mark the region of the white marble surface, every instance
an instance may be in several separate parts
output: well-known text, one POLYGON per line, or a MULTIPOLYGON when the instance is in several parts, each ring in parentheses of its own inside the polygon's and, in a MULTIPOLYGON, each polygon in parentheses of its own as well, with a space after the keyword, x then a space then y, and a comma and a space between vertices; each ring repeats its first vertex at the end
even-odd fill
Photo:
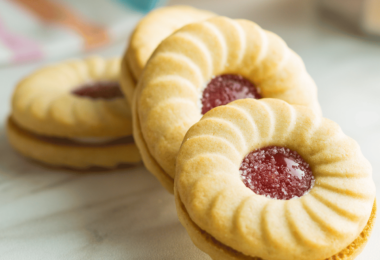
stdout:
MULTIPOLYGON (((0 68, 0 172, 0 259, 105 259, 109 260, 130 259, 210 259, 193 245, 177 219, 173 199, 142 166, 124 170, 104 172, 82 173, 46 167, 35 163, 15 153, 7 143, 4 128, 4 122, 9 112, 9 106, 12 89, 18 80, 43 64, 36 63, 4 68, 0 68)), ((255 21, 265 28, 275 32, 285 39, 292 48, 302 56, 310 73, 318 84, 320 101, 325 116, 339 123, 345 132, 359 142, 363 152, 373 165, 373 177, 378 188, 377 197, 380 197, 380 43, 363 39, 357 36, 351 35, 317 19, 313 1, 297 0, 198 0, 188 1, 182 0, 169 3, 190 3, 194 6, 211 10, 235 18, 246 18, 255 21)), ((380 259, 379 249, 380 241, 380 226, 378 223, 367 246, 357 260, 373 260, 380 259)), ((126 43, 122 42, 106 49, 97 52, 109 56, 121 54, 126 43)))

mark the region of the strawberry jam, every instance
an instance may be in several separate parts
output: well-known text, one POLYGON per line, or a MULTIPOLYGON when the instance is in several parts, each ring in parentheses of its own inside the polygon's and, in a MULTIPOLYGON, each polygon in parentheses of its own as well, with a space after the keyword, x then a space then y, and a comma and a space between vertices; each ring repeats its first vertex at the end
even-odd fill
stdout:
POLYGON ((305 195, 314 185, 314 177, 309 166, 298 153, 284 147, 270 146, 260 149, 258 149, 250 153, 244 158, 240 168, 241 177, 244 184, 254 192, 259 195, 262 195, 274 199, 287 200, 305 195))
POLYGON ((258 90, 253 83, 239 75, 227 74, 214 77, 208 84, 203 93, 201 101, 202 103, 202 114, 204 114, 213 108, 221 105, 225 105, 233 101, 238 99, 249 98, 260 99, 261 97, 258 90))
POLYGON ((120 86, 118 82, 103 82, 99 81, 101 82, 97 82, 84 85, 79 87, 72 91, 73 94, 78 96, 91 98, 92 99, 112 99, 116 98, 123 97, 123 94, 120 88, 120 86))

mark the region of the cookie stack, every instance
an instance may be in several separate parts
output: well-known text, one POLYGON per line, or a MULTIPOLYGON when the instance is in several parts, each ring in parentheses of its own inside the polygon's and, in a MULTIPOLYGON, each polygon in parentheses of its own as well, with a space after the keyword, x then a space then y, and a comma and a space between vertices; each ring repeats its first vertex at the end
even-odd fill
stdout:
MULTIPOLYGON (((31 141, 48 143, 51 154, 72 142, 102 143, 104 148, 128 138, 130 121, 132 117, 133 137, 146 167, 175 198, 179 219, 188 232, 195 245, 215 259, 298 260, 353 259, 361 252, 369 238, 376 216, 375 190, 371 166, 362 154, 357 143, 343 133, 337 124, 322 117, 315 83, 307 72, 301 58, 289 48, 281 38, 250 21, 217 16, 208 12, 188 7, 167 7, 150 12, 136 27, 122 61, 120 76, 121 88, 131 107, 131 117, 126 102, 108 114, 108 102, 122 101, 121 94, 114 86, 105 65, 87 67, 70 62, 59 70, 42 70, 19 84, 15 92, 12 113, 8 123, 10 139, 15 148, 30 157, 42 161, 42 156, 28 148, 31 141), (70 84, 47 86, 47 79, 71 78, 70 84), (105 87, 108 91, 99 101, 92 90, 105 87), (53 140, 62 140, 63 135, 66 143, 49 143, 53 140)), ((119 162, 126 162, 132 155, 120 150, 119 162)), ((72 166, 83 167, 91 162, 79 158, 72 166)), ((50 159, 44 162, 63 165, 62 161, 50 159)), ((116 165, 107 161, 104 166, 116 165)))
POLYGON ((132 103, 133 94, 137 83, 148 60, 158 45, 171 34, 185 25, 195 22, 207 19, 216 15, 214 13, 203 10, 199 10, 188 6, 174 6, 172 7, 160 8, 153 11, 148 14, 139 22, 131 36, 128 46, 123 58, 120 79, 121 84, 126 97, 130 104, 132 103))
POLYGON ((46 164, 77 169, 112 168, 132 165, 141 161, 141 157, 132 137, 132 121, 130 105, 136 83, 149 57, 160 42, 176 30, 187 24, 215 16, 213 13, 186 6, 177 6, 158 9, 148 14, 137 26, 131 38, 127 52, 123 60, 119 59, 106 59, 99 57, 94 57, 81 60, 73 60, 50 66, 41 69, 28 76, 17 85, 13 95, 12 104, 12 111, 7 123, 8 138, 12 146, 23 155, 46 164))

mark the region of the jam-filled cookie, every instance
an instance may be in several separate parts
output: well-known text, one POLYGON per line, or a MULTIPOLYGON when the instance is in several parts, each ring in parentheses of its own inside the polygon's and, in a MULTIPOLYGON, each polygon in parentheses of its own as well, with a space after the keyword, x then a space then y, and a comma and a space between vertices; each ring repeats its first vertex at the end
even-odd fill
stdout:
POLYGON ((203 10, 201 10, 188 6, 170 6, 156 9, 145 16, 137 25, 130 39, 129 45, 124 55, 122 63, 121 84, 124 92, 129 102, 131 103, 136 83, 138 80, 147 61, 160 42, 173 33, 173 32, 187 24, 207 19, 215 15, 214 13, 203 10))
POLYGON ((334 259, 345 260, 354 259, 365 246, 373 227, 376 213, 375 190, 370 163, 363 156, 357 143, 345 135, 336 123, 318 116, 311 110, 304 107, 291 105, 281 100, 271 99, 256 100, 244 99, 211 110, 187 132, 177 158, 175 193, 177 211, 180 219, 195 244, 214 259, 289 260, 313 260, 334 259))
POLYGON ((73 60, 50 66, 39 70, 27 77, 19 83, 14 92, 12 102, 12 111, 8 121, 8 137, 13 147, 26 156, 48 164, 64 166, 75 168, 87 168, 92 166, 109 167, 114 167, 120 164, 128 164, 140 161, 140 156, 138 150, 133 141, 130 108, 122 93, 118 82, 120 67, 120 59, 110 59, 106 60, 98 57, 94 57, 83 60, 73 60))
POLYGON ((317 98, 317 92, 315 84, 307 72, 300 57, 287 47, 284 41, 276 35, 262 29, 253 22, 245 20, 235 20, 223 17, 214 17, 207 20, 185 26, 167 38, 159 45, 147 64, 139 81, 132 104, 133 116, 134 137, 146 167, 154 174, 169 191, 173 193, 173 183, 175 172, 175 159, 184 136, 188 129, 201 118, 204 113, 216 106, 224 105, 237 99, 246 98, 278 98, 293 104, 299 104, 309 107, 320 114, 320 108, 317 98))

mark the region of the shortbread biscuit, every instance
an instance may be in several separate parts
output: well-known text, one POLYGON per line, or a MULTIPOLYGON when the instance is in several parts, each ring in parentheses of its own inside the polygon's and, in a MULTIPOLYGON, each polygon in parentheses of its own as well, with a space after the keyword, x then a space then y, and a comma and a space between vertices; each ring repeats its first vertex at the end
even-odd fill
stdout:
MULTIPOLYGON (((201 250, 209 255, 212 259, 217 260, 269 260, 256 257, 247 256, 221 243, 209 234, 203 230, 202 230, 192 221, 182 203, 177 199, 179 195, 176 195, 176 204, 178 216, 182 225, 185 227, 194 244, 201 250)), ((376 202, 375 200, 373 207, 368 223, 358 237, 350 244, 340 252, 332 256, 325 259, 326 260, 354 260, 363 250, 371 236, 377 215, 377 209, 376 202)))
POLYGON ((353 259, 361 252, 369 238, 376 217, 375 187, 372 177, 372 169, 370 164, 364 157, 355 141, 345 135, 336 123, 318 116, 311 110, 302 106, 290 105, 282 100, 268 99, 257 100, 249 99, 235 101, 225 106, 218 107, 205 114, 201 120, 190 128, 185 137, 177 158, 175 188, 177 210, 181 221, 196 245, 207 253, 214 259, 290 260, 353 259), (315 180, 314 186, 302 196, 288 200, 275 199, 255 193, 243 182, 243 171, 239 170, 246 155, 255 150, 274 146, 296 151, 310 167, 315 180))
POLYGON ((130 165, 135 164, 141 161, 141 157, 137 148, 133 141, 132 136, 117 139, 105 144, 99 144, 79 143, 68 139, 49 137, 38 135, 21 128, 9 118, 7 125, 7 134, 10 144, 18 151, 25 156, 46 164, 57 166, 63 166, 78 169, 85 169, 93 167, 110 168, 114 168, 120 165, 130 165))
POLYGON ((132 106, 134 135, 136 143, 141 153, 145 165, 161 182, 172 194, 173 190, 173 181, 175 173, 175 159, 184 136, 188 129, 201 118, 202 114, 203 91, 211 80, 215 79, 221 75, 232 74, 242 78, 237 80, 249 81, 255 85, 263 98, 275 98, 284 100, 291 104, 297 104, 309 107, 317 113, 322 114, 317 98, 317 90, 314 82, 308 74, 300 57, 287 47, 283 40, 273 33, 263 30, 253 22, 245 20, 235 20, 224 17, 214 17, 202 22, 195 23, 185 26, 167 38, 159 45, 146 66, 136 89, 132 106))
POLYGON ((215 15, 214 13, 203 10, 201 10, 188 6, 169 6, 156 9, 152 11, 148 14, 139 22, 131 36, 128 47, 124 55, 122 63, 121 84, 124 92, 129 102, 131 103, 136 83, 138 80, 147 61, 160 42, 177 30, 187 24, 207 19, 215 15))
POLYGON ((118 137, 132 134, 131 116, 130 109, 124 97, 105 99, 100 98, 96 99, 86 98, 72 94, 74 90, 86 85, 98 82, 118 82, 120 69, 120 59, 112 59, 106 60, 99 57, 92 57, 84 60, 73 60, 46 67, 39 70, 24 79, 17 85, 12 98, 12 119, 20 126, 35 133, 43 135, 65 137, 118 137))
POLYGON ((13 94, 11 115, 8 124, 8 133, 11 144, 19 151, 25 155, 37 160, 52 164, 80 168, 85 168, 93 166, 113 167, 118 164, 133 163, 139 160, 140 156, 133 142, 130 108, 119 86, 120 59, 103 59, 99 57, 92 57, 84 60, 73 60, 49 66, 39 70, 27 77, 18 84, 13 94), (98 159, 102 155, 104 159, 98 159))

